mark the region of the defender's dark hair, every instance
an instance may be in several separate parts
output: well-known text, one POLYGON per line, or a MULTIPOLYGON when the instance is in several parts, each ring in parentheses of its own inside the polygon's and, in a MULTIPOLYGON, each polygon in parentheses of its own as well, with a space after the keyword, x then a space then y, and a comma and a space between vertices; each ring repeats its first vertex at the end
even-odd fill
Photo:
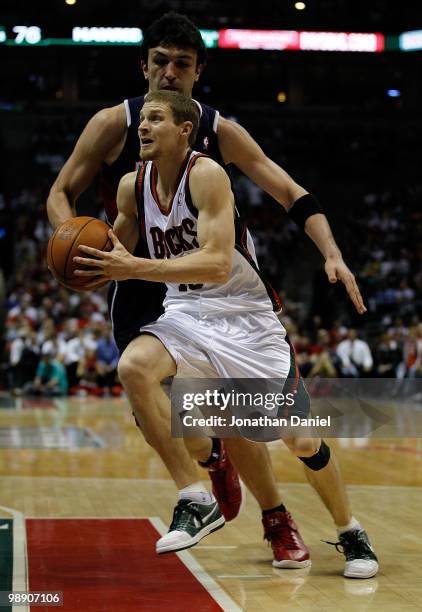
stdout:
POLYGON ((179 125, 185 121, 189 121, 192 123, 193 127, 188 139, 189 145, 193 145, 195 141, 199 125, 199 111, 195 102, 189 97, 175 91, 162 90, 158 90, 154 92, 150 92, 145 96, 144 103, 157 102, 161 102, 167 104, 171 109, 174 121, 176 125, 179 125))
POLYGON ((160 45, 167 46, 174 46, 180 48, 188 48, 193 49, 197 52, 198 64, 206 64, 206 48, 199 30, 187 16, 174 12, 168 12, 149 26, 144 33, 144 37, 141 46, 141 59, 147 63, 149 49, 160 45))

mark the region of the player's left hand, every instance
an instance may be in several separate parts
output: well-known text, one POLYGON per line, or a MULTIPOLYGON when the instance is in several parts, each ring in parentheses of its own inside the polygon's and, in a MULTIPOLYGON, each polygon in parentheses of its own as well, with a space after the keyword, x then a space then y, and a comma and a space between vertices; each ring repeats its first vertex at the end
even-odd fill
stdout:
POLYGON ((329 257, 325 263, 325 270, 330 283, 335 283, 339 280, 344 284, 347 292, 356 309, 359 314, 364 314, 367 310, 364 304, 363 299, 353 274, 347 266, 341 256, 334 257, 329 257))
MULTIPOLYGON (((113 245, 113 250, 108 252, 99 250, 88 246, 82 245, 78 247, 83 253, 92 257, 82 257, 78 256, 73 258, 74 262, 90 267, 90 270, 78 269, 73 273, 78 276, 93 277, 92 288, 95 288, 99 282, 114 280, 120 281, 134 278, 133 273, 136 258, 128 252, 112 230, 109 230, 108 235, 113 245)), ((83 285, 88 289, 91 288, 90 284, 83 285)))

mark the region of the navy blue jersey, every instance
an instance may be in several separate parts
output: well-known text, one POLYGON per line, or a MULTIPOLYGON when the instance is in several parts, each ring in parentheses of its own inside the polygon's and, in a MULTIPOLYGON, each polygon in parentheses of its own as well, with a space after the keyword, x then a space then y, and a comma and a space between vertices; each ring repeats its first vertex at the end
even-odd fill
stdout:
MULTIPOLYGON (((140 280, 129 280, 111 283, 109 294, 109 310, 115 339, 121 353, 130 341, 139 335, 139 330, 141 326, 154 321, 164 312, 162 304, 166 293, 166 284, 140 280)), ((117 215, 116 197, 118 185, 122 176, 135 170, 140 162, 140 146, 138 132, 140 117, 140 111, 144 102, 144 96, 125 100, 128 129, 126 141, 119 157, 110 165, 103 164, 100 177, 100 189, 108 221, 113 223, 117 215)), ((193 148, 208 155, 218 163, 224 165, 223 159, 218 145, 217 128, 219 113, 211 107, 197 103, 200 113, 200 120, 198 132, 193 148)), ((149 258, 149 251, 142 237, 138 243, 134 252, 134 256, 149 258)))

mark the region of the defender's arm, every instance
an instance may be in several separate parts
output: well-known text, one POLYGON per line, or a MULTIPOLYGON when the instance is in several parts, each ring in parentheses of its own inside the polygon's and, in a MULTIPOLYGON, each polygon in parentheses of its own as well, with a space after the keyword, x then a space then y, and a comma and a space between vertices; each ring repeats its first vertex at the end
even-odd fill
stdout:
POLYGON ((117 195, 117 200, 118 214, 113 227, 114 233, 130 254, 133 253, 139 238, 139 231, 135 192, 135 188, 136 172, 132 172, 122 177, 119 184, 117 195))
POLYGON ((341 280, 345 286, 349 296, 358 312, 362 315, 366 310, 363 300, 355 280, 354 276, 345 263, 340 250, 336 243, 327 219, 313 197, 309 195, 305 189, 299 185, 279 166, 266 156, 261 148, 244 128, 234 122, 220 118, 217 132, 219 144, 225 163, 233 163, 254 182, 281 204, 294 220, 300 219, 300 224, 319 249, 325 260, 325 270, 331 284, 341 280))
POLYGON ((78 197, 89 185, 100 169, 103 162, 111 163, 118 156, 126 138, 126 114, 123 104, 115 107, 102 110, 92 117, 80 136, 71 155, 64 165, 51 188, 47 201, 47 211, 49 220, 54 229, 69 218, 75 215, 75 204, 78 197))

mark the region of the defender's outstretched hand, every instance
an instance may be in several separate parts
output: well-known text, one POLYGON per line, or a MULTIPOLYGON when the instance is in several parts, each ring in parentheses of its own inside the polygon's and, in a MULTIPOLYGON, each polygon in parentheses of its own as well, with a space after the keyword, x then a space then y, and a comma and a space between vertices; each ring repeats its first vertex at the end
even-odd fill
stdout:
POLYGON ((325 270, 330 283, 335 283, 339 280, 344 284, 347 292, 356 309, 359 314, 364 314, 367 310, 364 304, 362 296, 358 287, 354 276, 341 257, 337 256, 338 257, 329 257, 325 263, 325 270))
POLYGON ((89 277, 93 277, 93 281, 92 285, 86 285, 87 289, 91 289, 97 287, 99 281, 110 280, 125 280, 133 278, 133 273, 135 260, 134 256, 130 254, 117 237, 111 228, 108 233, 114 247, 111 252, 105 252, 83 245, 78 246, 81 251, 91 257, 74 257, 75 262, 89 267, 91 269, 77 269, 74 275, 89 277))

